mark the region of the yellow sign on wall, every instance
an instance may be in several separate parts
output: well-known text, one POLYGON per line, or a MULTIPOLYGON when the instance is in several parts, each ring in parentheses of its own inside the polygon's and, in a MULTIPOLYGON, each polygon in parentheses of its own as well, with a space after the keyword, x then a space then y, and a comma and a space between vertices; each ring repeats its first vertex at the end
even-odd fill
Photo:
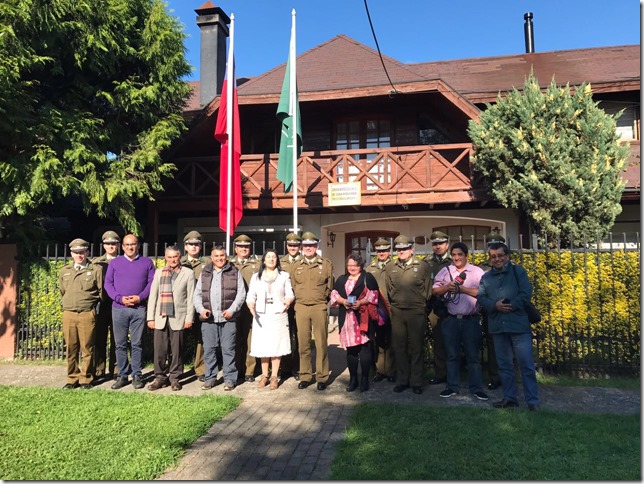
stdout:
POLYGON ((328 205, 331 206, 361 205, 361 182, 350 182, 348 183, 329 183, 328 188, 328 205))

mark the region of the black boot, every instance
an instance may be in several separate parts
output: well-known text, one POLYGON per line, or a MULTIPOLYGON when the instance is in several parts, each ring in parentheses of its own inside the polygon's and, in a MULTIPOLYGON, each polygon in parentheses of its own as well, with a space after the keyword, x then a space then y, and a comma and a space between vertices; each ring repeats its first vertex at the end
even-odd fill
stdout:
POLYGON ((362 376, 360 386, 360 391, 363 392, 368 391, 369 389, 369 380, 368 375, 366 376, 362 376))
POLYGON ((350 378, 349 384, 346 388, 346 392, 351 392, 355 391, 358 387, 359 385, 357 376, 351 375, 350 378))

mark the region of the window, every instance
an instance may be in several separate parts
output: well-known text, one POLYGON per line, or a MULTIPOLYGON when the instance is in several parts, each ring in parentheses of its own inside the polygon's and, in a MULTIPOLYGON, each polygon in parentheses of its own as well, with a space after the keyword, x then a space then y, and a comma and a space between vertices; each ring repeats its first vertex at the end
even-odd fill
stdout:
POLYGON ((393 252, 393 239, 399 235, 399 232, 383 231, 366 231, 362 232, 346 233, 345 246, 346 257, 347 256, 352 253, 358 253, 365 261, 369 261, 375 252, 373 245, 377 239, 381 237, 392 242, 392 254, 393 252))
MULTIPOLYGON (((385 148, 391 146, 391 121, 384 119, 366 119, 341 122, 336 124, 336 149, 349 151, 367 148, 385 148)), ((381 184, 390 184, 390 162, 388 157, 379 155, 375 153, 358 153, 349 155, 355 160, 355 164, 343 159, 336 167, 337 182, 341 183, 355 181, 360 171, 357 165, 368 171, 371 176, 381 184), (379 156, 378 161, 374 161, 379 156)), ((378 190, 378 185, 371 179, 367 177, 363 179, 363 187, 367 190, 378 190)))

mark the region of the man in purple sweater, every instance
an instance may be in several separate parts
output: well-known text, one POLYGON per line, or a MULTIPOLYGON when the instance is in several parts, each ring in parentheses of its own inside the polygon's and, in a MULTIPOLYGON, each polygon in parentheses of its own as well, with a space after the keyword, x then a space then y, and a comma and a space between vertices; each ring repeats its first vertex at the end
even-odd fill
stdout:
POLYGON ((130 233, 123 238, 122 246, 124 254, 112 260, 108 266, 105 278, 104 287, 113 302, 112 309, 112 315, 114 334, 116 346, 116 355, 119 377, 111 388, 119 389, 128 384, 128 375, 133 374, 132 386, 136 389, 144 388, 144 383, 142 379, 142 337, 145 325, 147 301, 154 276, 155 270, 152 260, 138 254, 140 245, 137 237, 130 233), (128 331, 130 335, 131 347, 131 367, 128 359, 128 331))

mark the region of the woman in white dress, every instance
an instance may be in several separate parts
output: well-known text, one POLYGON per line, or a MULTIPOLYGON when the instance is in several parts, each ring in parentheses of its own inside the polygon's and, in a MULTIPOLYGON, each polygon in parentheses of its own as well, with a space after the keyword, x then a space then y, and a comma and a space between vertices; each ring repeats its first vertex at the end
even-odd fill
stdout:
POLYGON ((262 375, 258 384, 259 388, 265 387, 270 381, 270 390, 277 389, 279 385, 278 374, 281 356, 291 354, 291 345, 287 310, 294 300, 294 296, 289 274, 281 269, 279 258, 276 251, 268 248, 262 259, 259 271, 252 276, 247 294, 246 303, 253 316, 253 323, 250 355, 261 359, 262 375), (271 373, 269 382, 269 362, 271 373))

